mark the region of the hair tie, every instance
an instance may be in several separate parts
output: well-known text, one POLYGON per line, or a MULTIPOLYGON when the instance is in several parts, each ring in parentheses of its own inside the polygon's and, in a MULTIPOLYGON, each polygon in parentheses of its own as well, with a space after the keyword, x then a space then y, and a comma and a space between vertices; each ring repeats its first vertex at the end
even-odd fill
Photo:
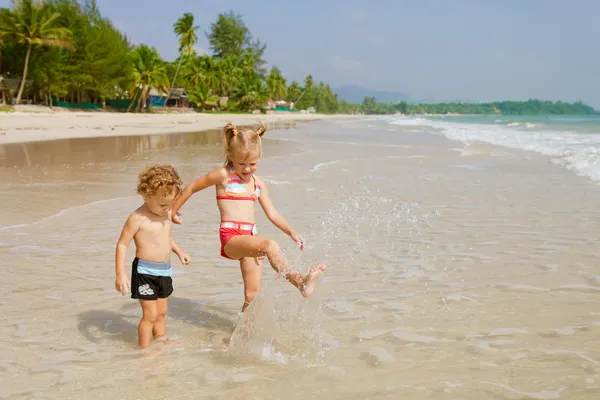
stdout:
POLYGON ((256 134, 259 136, 261 136, 266 130, 264 123, 261 121, 260 120, 261 126, 256 130, 256 134))
POLYGON ((228 122, 225 128, 225 130, 231 130, 234 136, 237 136, 239 132, 238 131, 234 124, 230 122, 228 122))

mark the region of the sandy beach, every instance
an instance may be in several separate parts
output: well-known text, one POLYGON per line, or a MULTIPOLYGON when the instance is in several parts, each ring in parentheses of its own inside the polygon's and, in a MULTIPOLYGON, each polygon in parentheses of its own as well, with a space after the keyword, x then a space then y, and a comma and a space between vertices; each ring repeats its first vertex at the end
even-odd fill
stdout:
MULTIPOLYGON (((213 189, 197 193, 182 210, 183 224, 174 228, 174 237, 193 259, 188 267, 173 259, 174 294, 170 297, 167 330, 170 343, 154 343, 148 351, 136 351, 140 305, 114 291, 114 247, 125 218, 142 200, 134 193, 138 174, 147 164, 169 162, 176 166, 186 184, 223 162, 219 131, 54 140, 0 146, 0 251, 5 277, 0 284, 0 399, 106 399, 206 398, 318 399, 593 399, 600 395, 600 273, 597 263, 600 230, 599 185, 540 154, 478 141, 466 143, 443 136, 440 128, 423 125, 429 121, 354 118, 318 121, 266 132, 259 171, 279 211, 308 242, 303 253, 257 209, 259 234, 277 240, 291 262, 302 271, 321 261, 329 267, 314 296, 306 301, 263 266, 263 293, 249 306, 243 320, 239 315, 243 287, 238 263, 219 257, 219 217, 213 189)), ((173 116, 187 122, 205 117, 173 116)), ((132 245, 127 256, 128 267, 135 253, 132 245)), ((480 134, 485 126, 476 125, 471 131, 480 134)), ((459 133, 472 132, 464 125, 459 133)))
POLYGON ((266 124, 275 123, 291 123, 296 122, 348 118, 348 115, 335 115, 284 113, 262 115, 258 114, 223 114, 191 113, 153 114, 117 113, 103 112, 76 112, 64 111, 48 112, 49 108, 29 108, 21 106, 22 111, 12 112, 0 112, 0 144, 17 143, 75 138, 146 135, 194 132, 221 128, 230 120, 237 125, 256 124, 261 120, 266 124), (39 109, 43 112, 34 111, 39 109))

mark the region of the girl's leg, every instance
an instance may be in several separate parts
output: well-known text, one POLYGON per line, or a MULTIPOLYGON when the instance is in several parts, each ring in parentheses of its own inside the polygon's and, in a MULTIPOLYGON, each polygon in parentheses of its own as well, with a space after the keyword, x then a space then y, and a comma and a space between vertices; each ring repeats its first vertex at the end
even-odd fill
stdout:
POLYGON ((160 298, 156 300, 157 316, 153 329, 153 334, 155 338, 160 338, 166 336, 166 316, 168 309, 168 298, 160 298))
POLYGON ((244 312, 251 302, 259 293, 261 289, 262 267, 261 262, 253 257, 245 257, 240 260, 240 264, 244 285, 244 295, 245 301, 241 311, 244 312))
POLYGON ((287 260, 284 258, 278 245, 275 241, 257 236, 241 235, 231 238, 224 247, 225 254, 233 259, 242 259, 246 257, 252 257, 267 256, 271 266, 276 272, 284 274, 286 279, 293 285, 298 288, 304 297, 310 297, 314 290, 314 285, 325 269, 325 265, 320 265, 311 269, 308 275, 303 276, 298 272, 291 272, 287 260))
POLYGON ((142 306, 143 315, 141 320, 138 326, 138 337, 139 347, 143 349, 149 346, 152 338, 152 334, 153 328, 157 320, 158 313, 156 300, 140 300, 141 308, 142 306))

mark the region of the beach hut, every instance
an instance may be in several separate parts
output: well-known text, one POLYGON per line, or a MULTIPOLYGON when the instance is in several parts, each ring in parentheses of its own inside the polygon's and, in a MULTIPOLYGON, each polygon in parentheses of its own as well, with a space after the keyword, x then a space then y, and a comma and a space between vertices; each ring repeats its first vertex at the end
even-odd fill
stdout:
MULTIPOLYGON (((9 101, 15 98, 18 92, 21 80, 17 78, 10 78, 0 75, 0 104, 5 104, 9 101)), ((25 80, 25 90, 24 95, 30 94, 29 92, 31 88, 32 84, 32 80, 25 80)))
MULTIPOLYGON (((185 88, 173 88, 168 99, 167 98, 166 107, 189 108, 189 97, 187 92, 185 88)), ((148 107, 165 107, 165 102, 166 92, 160 91, 159 92, 156 88, 152 88, 149 93, 148 100, 148 107)))
POLYGON ((189 97, 187 92, 185 88, 173 88, 170 94, 169 98, 167 102, 167 107, 188 108, 189 106, 189 97))
POLYGON ((268 110, 280 111, 285 112, 289 112, 293 109, 294 103, 290 102, 287 102, 283 100, 268 100, 267 107, 268 110))

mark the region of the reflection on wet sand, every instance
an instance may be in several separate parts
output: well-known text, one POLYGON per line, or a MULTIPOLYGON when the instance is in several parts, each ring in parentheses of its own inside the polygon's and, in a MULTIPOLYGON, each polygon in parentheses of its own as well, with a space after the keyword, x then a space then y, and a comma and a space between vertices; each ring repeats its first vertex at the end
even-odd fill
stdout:
MULTIPOLYGON (((215 144, 221 142, 221 130, 216 129, 197 132, 159 135, 121 136, 94 138, 62 139, 58 140, 37 142, 0 145, 0 167, 43 166, 118 161, 129 155, 158 150, 187 146, 195 146, 215 144)), ((295 122, 290 121, 267 124, 267 129, 287 129, 295 126, 295 122)))
POLYGON ((180 146, 188 146, 212 144, 220 142, 220 130, 211 130, 201 132, 180 134, 112 137, 76 139, 68 139, 20 144, 9 144, 0 146, 0 167, 37 166, 117 161, 128 155, 149 151, 165 149, 180 146))

